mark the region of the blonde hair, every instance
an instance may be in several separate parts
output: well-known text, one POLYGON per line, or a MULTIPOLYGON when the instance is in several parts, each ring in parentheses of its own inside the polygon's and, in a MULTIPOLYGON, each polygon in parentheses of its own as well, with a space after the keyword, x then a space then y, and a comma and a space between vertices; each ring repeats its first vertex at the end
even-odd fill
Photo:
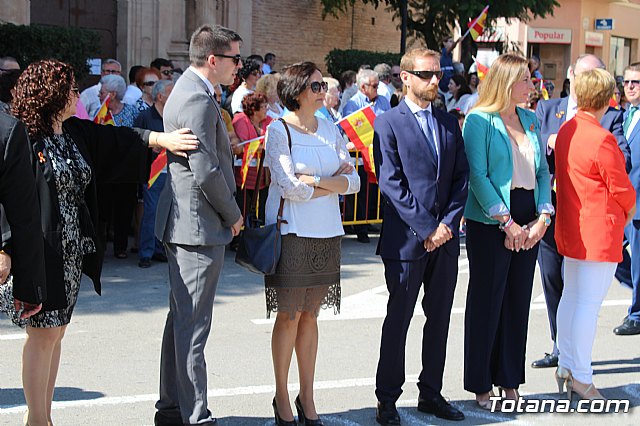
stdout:
POLYGON ((330 77, 323 77, 323 81, 327 83, 328 86, 328 90, 331 90, 333 88, 337 88, 338 90, 340 89, 340 85, 338 80, 334 78, 330 77))
POLYGON ((602 69, 596 68, 596 69, 580 72, 575 78, 575 92, 578 108, 588 111, 597 111, 608 105, 613 94, 616 85, 615 80, 610 73, 602 69))
POLYGON ((435 58, 439 62, 440 58, 440 54, 434 50, 423 48, 417 48, 409 51, 402 56, 400 63, 400 68, 405 71, 409 70, 414 70, 415 63, 415 59, 419 57, 430 57, 435 58))
POLYGON ((276 73, 272 74, 267 74, 262 76, 257 82, 255 91, 266 96, 270 93, 277 92, 277 84, 280 79, 280 75, 276 73))
POLYGON ((479 98, 474 109, 484 112, 502 112, 506 110, 510 104, 513 85, 524 77, 528 69, 529 60, 519 54, 511 53, 506 53, 498 57, 491 66, 482 83, 482 90, 479 90, 479 98))

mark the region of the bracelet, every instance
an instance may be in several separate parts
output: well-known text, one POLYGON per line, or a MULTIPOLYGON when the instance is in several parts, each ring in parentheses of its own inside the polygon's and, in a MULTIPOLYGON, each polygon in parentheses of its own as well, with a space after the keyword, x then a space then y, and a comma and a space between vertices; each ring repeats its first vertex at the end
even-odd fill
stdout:
POLYGON ((509 216, 509 219, 504 223, 500 223, 499 228, 503 232, 513 224, 514 222, 511 216, 509 216))

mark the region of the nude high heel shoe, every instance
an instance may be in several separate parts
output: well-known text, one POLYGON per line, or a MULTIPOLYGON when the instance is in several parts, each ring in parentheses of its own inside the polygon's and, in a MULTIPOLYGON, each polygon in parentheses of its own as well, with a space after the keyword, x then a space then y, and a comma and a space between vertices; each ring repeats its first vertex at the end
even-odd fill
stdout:
POLYGON ((571 371, 568 369, 561 366, 558 366, 555 373, 555 377, 557 384, 559 393, 564 393, 564 388, 571 376, 571 371))

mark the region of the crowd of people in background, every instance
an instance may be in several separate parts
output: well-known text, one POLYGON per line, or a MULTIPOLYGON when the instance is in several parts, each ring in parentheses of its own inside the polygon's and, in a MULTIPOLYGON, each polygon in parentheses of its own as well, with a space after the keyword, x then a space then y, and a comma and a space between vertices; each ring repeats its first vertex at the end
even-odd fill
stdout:
POLYGON ((401 424, 395 405, 405 380, 403 357, 407 332, 421 286, 426 285, 422 304, 426 317, 417 409, 450 420, 464 420, 464 415, 441 395, 449 320, 456 282, 460 237, 466 235, 470 272, 465 319, 464 388, 474 394, 479 409, 493 409, 494 385, 501 400, 521 400, 530 301, 536 261, 540 267, 549 315, 553 350, 532 367, 556 367, 558 386, 589 400, 604 398, 592 383, 591 354, 599 310, 614 275, 634 292, 628 317, 614 331, 618 335, 640 334, 640 269, 623 248, 623 243, 640 250, 634 191, 640 189, 640 150, 629 145, 640 135, 640 64, 631 64, 619 80, 607 73, 600 58, 582 54, 570 67, 560 97, 553 100, 554 85, 542 77, 540 58, 509 53, 499 56, 484 75, 453 61, 452 52, 460 40, 445 36, 440 52, 420 48, 405 54, 399 64, 363 64, 334 78, 322 75, 315 63, 303 62, 280 68, 275 54, 239 56, 240 35, 224 28, 203 26, 191 36, 191 66, 183 71, 163 57, 131 68, 126 81, 117 59, 102 60, 100 81, 80 92, 71 67, 53 59, 22 67, 13 57, 0 58, 0 110, 25 122, 31 153, 43 164, 51 160, 57 189, 52 198, 44 176, 36 174, 43 219, 63 229, 44 238, 61 251, 46 257, 48 294, 27 295, 24 302, 1 286, 0 307, 15 306, 12 321, 29 328, 22 371, 30 424, 51 421, 51 403, 60 357, 60 344, 76 303, 83 259, 96 258, 89 271, 100 293, 101 242, 112 240, 114 258, 125 259, 137 251, 139 268, 150 268, 153 261, 169 262, 172 302, 164 333, 161 390, 155 424, 191 423, 216 424, 206 406, 206 370, 182 374, 179 364, 192 355, 201 358, 211 321, 207 308, 198 313, 202 328, 189 329, 201 345, 181 347, 173 325, 190 323, 175 306, 190 285, 202 292, 201 279, 213 288, 198 296, 212 303, 225 245, 237 246, 241 227, 257 191, 257 216, 267 225, 283 215, 277 205, 285 198, 282 257, 275 274, 265 277, 267 314, 276 313, 272 342, 276 394, 272 403, 277 425, 294 424, 288 393, 288 375, 294 349, 302 385, 294 406, 306 425, 322 425, 313 400, 313 381, 318 341, 317 316, 321 307, 340 308, 340 239, 345 231, 355 234, 357 242, 370 243, 369 232, 382 232, 379 246, 390 296, 376 378, 377 422, 383 425, 401 424), (369 105, 376 117, 372 148, 378 182, 371 181, 354 146, 336 123, 369 105), (169 212, 166 195, 180 186, 202 189, 197 201, 219 212, 209 213, 185 202, 180 208, 215 231, 207 235, 189 235, 188 220, 179 224, 169 212), (185 121, 196 135, 215 138, 214 149, 188 163, 181 156, 199 145, 181 128, 185 121), (174 381, 199 382, 204 376, 204 397, 188 394, 193 407, 178 406, 174 381), (242 169, 248 142, 265 137, 245 176, 242 169), (169 156, 169 165, 150 181, 149 168, 161 156, 169 156), (598 187, 599 202, 579 199, 577 188, 598 187), (91 122, 106 107, 114 126, 100 126, 91 122), (205 278, 187 276, 194 263, 212 272, 205 278), (365 223, 374 212, 385 220, 383 230, 365 223), (577 136, 594 141, 581 152, 571 143, 577 136), (360 224, 342 227, 348 211, 360 224), (213 194, 220 198, 217 207, 201 201, 213 194), (33 86, 45 95, 33 100, 33 86), (219 174, 208 162, 221 162, 219 174), (183 121, 182 108, 191 112, 183 121))

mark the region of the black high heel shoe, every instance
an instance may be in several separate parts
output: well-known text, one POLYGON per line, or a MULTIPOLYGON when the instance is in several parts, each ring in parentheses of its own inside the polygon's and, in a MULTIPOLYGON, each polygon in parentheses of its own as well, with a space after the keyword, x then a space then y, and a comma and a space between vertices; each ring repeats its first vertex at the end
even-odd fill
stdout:
POLYGON ((272 404, 274 412, 275 420, 277 426, 297 426, 297 422, 295 420, 289 421, 283 420, 279 415, 275 397, 274 396, 272 404))
POLYGON ((295 404, 298 414, 298 420, 302 425, 307 426, 324 426, 323 422, 319 417, 316 419, 308 419, 305 414, 300 400, 298 395, 295 400, 295 404))

